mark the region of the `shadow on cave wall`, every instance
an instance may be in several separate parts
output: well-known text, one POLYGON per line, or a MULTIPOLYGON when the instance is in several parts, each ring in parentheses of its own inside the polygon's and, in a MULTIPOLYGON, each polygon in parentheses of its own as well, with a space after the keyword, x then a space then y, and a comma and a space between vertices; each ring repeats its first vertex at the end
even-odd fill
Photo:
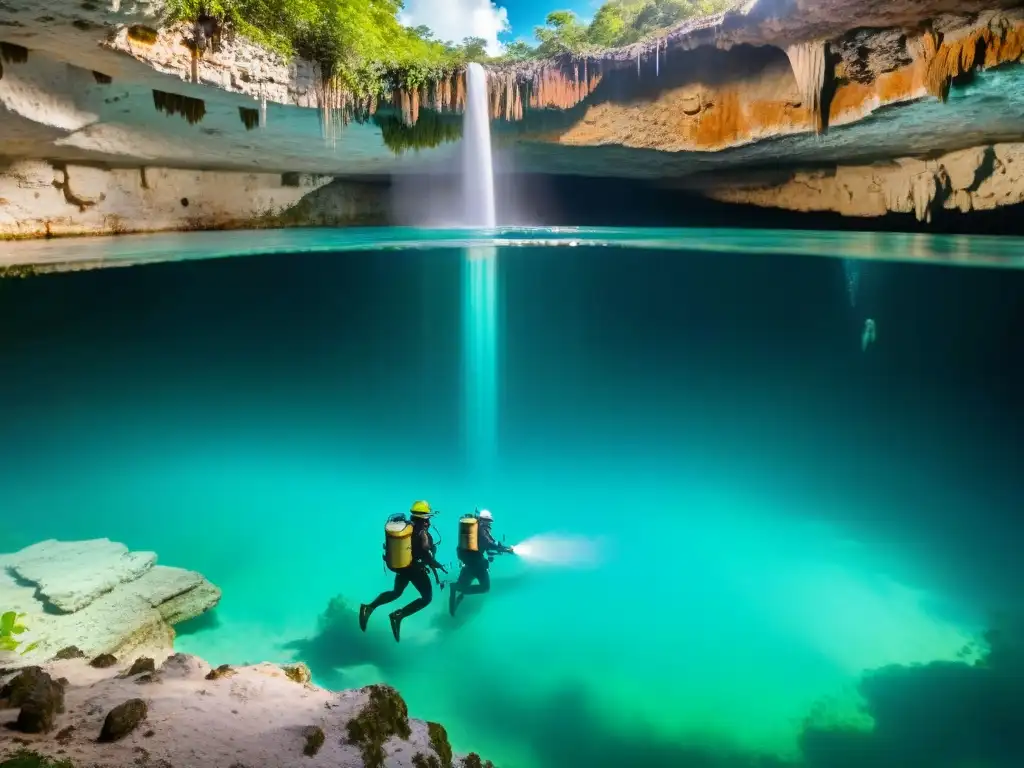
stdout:
MULTIPOLYGON (((919 222, 912 213, 893 213, 879 217, 847 217, 834 213, 807 213, 714 201, 688 191, 661 188, 653 181, 579 176, 511 173, 496 175, 495 182, 499 226, 556 226, 709 228, 883 232, 971 235, 975 234, 1024 236, 1024 203, 989 211, 975 211, 965 214, 952 210, 940 210, 931 223, 919 222)), ((453 174, 403 177, 402 184, 417 191, 417 199, 451 201, 451 210, 456 210, 460 179, 453 174)), ((390 225, 432 226, 429 216, 416 216, 391 202, 388 214, 390 225)), ((333 187, 327 186, 308 196, 330 199, 333 187)))
POLYGON ((880 217, 847 217, 834 213, 807 213, 719 202, 685 191, 660 188, 657 184, 640 180, 567 176, 523 175, 498 181, 498 210, 505 208, 517 211, 516 221, 510 223, 540 226, 700 227, 889 232, 959 234, 1024 235, 1024 203, 989 211, 973 211, 966 214, 950 210, 940 211, 931 223, 919 222, 912 213, 893 213, 880 217))

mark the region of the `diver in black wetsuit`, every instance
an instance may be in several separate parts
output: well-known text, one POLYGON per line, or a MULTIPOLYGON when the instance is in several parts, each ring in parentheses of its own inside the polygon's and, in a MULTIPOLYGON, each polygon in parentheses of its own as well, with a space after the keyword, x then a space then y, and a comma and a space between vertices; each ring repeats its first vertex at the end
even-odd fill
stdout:
POLYGON ((466 540, 461 535, 457 555, 462 565, 458 579, 451 587, 449 599, 449 612, 453 617, 466 594, 483 594, 490 591, 489 564, 495 554, 514 553, 513 549, 497 542, 491 532, 493 517, 490 511, 484 509, 476 516, 477 524, 476 541, 466 540), (462 545, 475 543, 475 550, 462 545), (478 583, 472 584, 475 579, 478 583))
POLYGON ((447 574, 446 567, 436 560, 436 546, 430 533, 430 519, 434 513, 426 501, 416 501, 409 512, 412 519, 411 554, 406 549, 407 566, 393 565, 389 559, 391 555, 386 542, 384 560, 395 573, 394 588, 380 594, 372 603, 360 605, 359 618, 360 629, 365 632, 370 616, 375 609, 398 599, 411 582, 421 596, 389 615, 392 631, 396 641, 400 641, 400 628, 402 619, 418 612, 430 604, 432 597, 432 585, 427 568, 431 569, 438 584, 437 570, 447 574))

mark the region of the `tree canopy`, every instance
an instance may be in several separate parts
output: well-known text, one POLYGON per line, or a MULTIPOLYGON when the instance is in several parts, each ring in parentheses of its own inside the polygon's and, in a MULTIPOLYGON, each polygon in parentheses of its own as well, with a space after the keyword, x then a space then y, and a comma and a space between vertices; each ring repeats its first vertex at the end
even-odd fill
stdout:
POLYGON ((554 11, 548 14, 545 26, 535 28, 535 35, 539 43, 535 50, 536 56, 548 56, 562 54, 585 54, 636 43, 665 31, 688 19, 712 14, 723 10, 733 4, 728 0, 607 0, 597 11, 589 24, 584 23, 574 12, 565 10, 554 11))
POLYGON ((689 18, 719 11, 730 4, 729 0, 606 0, 588 25, 570 11, 558 10, 548 14, 545 26, 536 28, 537 46, 520 39, 508 44, 503 55, 492 60, 486 53, 486 40, 472 36, 459 42, 438 41, 429 26, 405 27, 399 20, 403 0, 169 0, 168 10, 171 20, 211 19, 288 56, 298 55, 319 65, 323 77, 357 98, 382 96, 391 88, 414 89, 431 80, 435 80, 472 61, 518 61, 561 54, 586 54, 639 41, 689 18))

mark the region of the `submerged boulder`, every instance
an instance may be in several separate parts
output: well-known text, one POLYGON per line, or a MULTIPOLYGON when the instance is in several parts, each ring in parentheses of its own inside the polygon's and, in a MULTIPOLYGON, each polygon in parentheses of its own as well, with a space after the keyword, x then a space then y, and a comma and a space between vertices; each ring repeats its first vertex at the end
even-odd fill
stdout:
POLYGON ((134 661, 129 669, 123 673, 123 677, 131 677, 148 673, 154 673, 156 670, 154 659, 147 657, 139 657, 134 661))
POLYGON ((148 706, 144 700, 137 698, 123 702, 108 713, 104 721, 101 732, 98 738, 98 742, 111 742, 120 740, 136 729, 146 718, 148 714, 148 706))
POLYGON ((0 700, 7 702, 7 708, 21 708, 18 717, 14 725, 15 729, 24 733, 46 733, 53 729, 57 714, 64 712, 64 687, 39 667, 31 667, 24 670, 0 689, 0 700))

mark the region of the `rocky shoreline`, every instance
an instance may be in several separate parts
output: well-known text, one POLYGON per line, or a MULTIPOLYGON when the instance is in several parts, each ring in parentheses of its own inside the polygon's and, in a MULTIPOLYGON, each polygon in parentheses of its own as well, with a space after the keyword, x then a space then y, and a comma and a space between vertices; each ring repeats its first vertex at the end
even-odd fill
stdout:
POLYGON ((314 685, 306 664, 251 664, 213 667, 200 658, 173 652, 174 625, 210 610, 220 601, 221 591, 198 573, 156 564, 155 552, 134 552, 108 539, 80 541, 44 541, 0 558, 0 613, 17 612, 26 629, 15 636, 22 646, 0 654, 0 730, 0 768, 65 768, 151 766, 162 768, 286 768, 302 765, 342 768, 470 768, 491 764, 474 755, 454 756, 443 725, 411 719, 401 694, 384 684, 336 693, 314 685))

